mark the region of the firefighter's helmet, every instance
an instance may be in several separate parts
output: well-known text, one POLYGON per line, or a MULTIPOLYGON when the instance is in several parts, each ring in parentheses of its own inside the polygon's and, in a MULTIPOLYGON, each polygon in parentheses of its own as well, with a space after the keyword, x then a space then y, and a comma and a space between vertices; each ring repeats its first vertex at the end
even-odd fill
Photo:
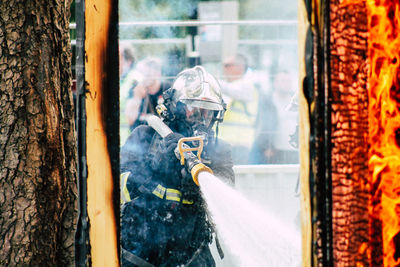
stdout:
POLYGON ((217 80, 201 66, 197 66, 180 72, 170 88, 174 91, 173 100, 176 106, 182 105, 185 111, 186 121, 192 124, 200 123, 207 127, 212 126, 214 121, 222 121, 226 106, 222 98, 221 89, 217 80))

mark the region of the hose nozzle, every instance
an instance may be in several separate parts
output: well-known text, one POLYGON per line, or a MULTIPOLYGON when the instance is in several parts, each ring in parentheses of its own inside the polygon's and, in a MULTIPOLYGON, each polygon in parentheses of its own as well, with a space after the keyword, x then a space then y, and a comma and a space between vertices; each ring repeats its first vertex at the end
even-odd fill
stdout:
POLYGON ((185 161, 185 159, 190 158, 190 154, 194 155, 194 154, 190 152, 195 151, 197 151, 197 156, 199 161, 201 161, 201 155, 203 148, 203 140, 201 136, 197 136, 193 137, 186 137, 179 139, 178 143, 178 147, 180 156, 181 165, 184 165, 185 161), (199 146, 193 148, 184 143, 187 142, 192 142, 194 141, 198 141, 199 146))
POLYGON ((192 178, 196 185, 199 186, 198 177, 199 173, 204 171, 213 174, 213 171, 208 167, 202 163, 201 162, 196 164, 195 164, 190 171, 192 176, 192 178))
POLYGON ((212 170, 201 162, 201 155, 203 148, 203 141, 202 137, 198 136, 196 137, 191 137, 181 138, 178 142, 178 147, 181 164, 184 165, 186 159, 186 164, 187 168, 190 172, 193 180, 196 185, 199 186, 198 177, 199 173, 204 171, 208 172, 212 174, 212 170), (191 142, 193 141, 198 141, 199 146, 194 148, 190 147, 183 142, 191 142), (197 158, 193 153, 192 151, 197 151, 197 158))

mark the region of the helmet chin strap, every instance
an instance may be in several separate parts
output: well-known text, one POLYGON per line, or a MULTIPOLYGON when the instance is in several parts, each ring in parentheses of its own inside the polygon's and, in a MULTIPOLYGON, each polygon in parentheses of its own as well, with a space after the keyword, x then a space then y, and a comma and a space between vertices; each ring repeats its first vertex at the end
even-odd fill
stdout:
POLYGON ((215 136, 215 144, 217 145, 218 144, 218 140, 219 126, 219 121, 217 121, 216 129, 215 136))

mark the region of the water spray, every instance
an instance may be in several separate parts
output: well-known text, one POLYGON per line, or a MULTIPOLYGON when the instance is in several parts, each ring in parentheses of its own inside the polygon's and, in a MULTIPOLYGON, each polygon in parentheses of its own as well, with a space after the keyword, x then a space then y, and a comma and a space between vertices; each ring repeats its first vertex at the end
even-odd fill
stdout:
POLYGON ((203 148, 203 141, 202 137, 189 137, 185 138, 181 138, 178 142, 177 150, 179 153, 178 157, 183 165, 189 170, 196 185, 200 187, 213 221, 216 224, 218 231, 230 250, 236 257, 241 266, 297 267, 300 263, 300 245, 299 234, 290 226, 280 221, 272 214, 252 203, 238 192, 213 175, 212 170, 201 162, 201 155, 203 148), (192 148, 186 143, 191 142, 192 148), (197 151, 197 156, 194 155, 193 151, 197 151))
POLYGON ((247 266, 258 267, 297 267, 301 266, 301 249, 300 234, 291 224, 281 220, 268 209, 248 200, 245 196, 210 173, 205 172, 201 172, 198 177, 203 198, 207 204, 207 208, 210 216, 218 231, 218 235, 223 242, 224 246, 235 260, 234 266, 247 267, 247 266))

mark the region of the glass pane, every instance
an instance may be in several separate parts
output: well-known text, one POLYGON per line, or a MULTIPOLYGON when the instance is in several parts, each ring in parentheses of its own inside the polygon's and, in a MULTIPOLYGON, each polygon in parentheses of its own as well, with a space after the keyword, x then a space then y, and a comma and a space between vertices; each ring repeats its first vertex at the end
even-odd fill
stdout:
MULTIPOLYGON (((204 1, 166 0, 161 1, 137 0, 119 0, 120 34, 121 171, 123 178, 127 178, 127 188, 121 187, 121 198, 128 196, 128 202, 122 205, 121 245, 130 253, 156 265, 169 264, 174 265, 191 263, 194 267, 214 261, 219 266, 300 266, 300 229, 298 187, 298 112, 297 101, 298 83, 297 1, 291 0, 204 1), (160 115, 172 130, 187 137, 199 136, 203 141, 203 153, 199 152, 200 141, 186 141, 203 163, 215 173, 209 184, 209 177, 199 163, 198 187, 191 179, 189 164, 179 165, 178 158, 187 157, 186 162, 195 161, 188 156, 171 150, 177 146, 173 139, 183 136, 176 135, 167 142, 142 126, 150 124, 148 114, 160 115), (178 74, 195 66, 203 66, 198 74, 178 74), (225 258, 220 258, 215 239, 217 232, 225 258), (225 114, 218 109, 219 105, 226 107, 225 114), (189 116, 194 109, 197 115, 189 120, 189 116), (197 125, 193 120, 201 117, 206 114, 197 125), (205 252, 209 246, 213 259, 205 252), (221 101, 214 90, 222 92, 221 101), (173 144, 167 153, 167 144, 173 144), (208 214, 205 218, 199 219, 204 213, 208 214), (195 204, 183 204, 186 200, 195 204), (209 228, 207 221, 215 225, 209 228), (230 145, 231 151, 223 150, 230 145), (230 174, 233 169, 234 183, 230 174)), ((129 266, 129 260, 124 259, 125 266, 129 266)))

